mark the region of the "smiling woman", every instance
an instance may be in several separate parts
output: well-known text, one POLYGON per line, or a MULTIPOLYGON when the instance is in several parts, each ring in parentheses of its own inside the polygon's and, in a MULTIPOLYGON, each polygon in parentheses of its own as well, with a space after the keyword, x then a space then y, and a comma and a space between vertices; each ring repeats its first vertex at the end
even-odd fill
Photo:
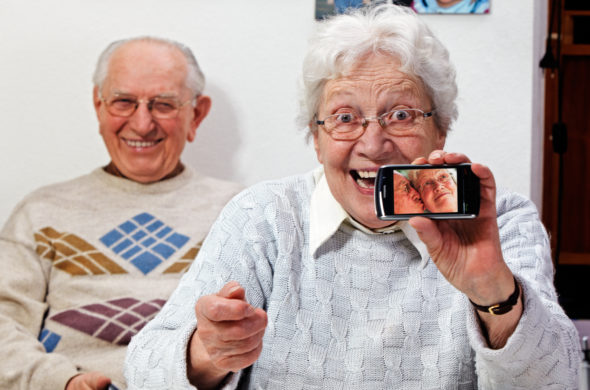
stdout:
MULTIPOLYGON (((464 154, 443 152, 446 135, 456 115, 455 73, 445 48, 413 11, 404 7, 385 5, 333 17, 318 24, 304 61, 300 123, 308 128, 321 167, 310 173, 257 184, 234 198, 222 212, 194 263, 163 310, 131 341, 125 371, 131 387, 159 388, 164 383, 175 388, 284 388, 457 388, 521 388, 572 387, 578 354, 575 330, 556 302, 547 237, 531 202, 513 193, 497 191, 490 168, 474 163, 470 167, 481 183, 479 216, 471 220, 434 221, 420 216, 403 222, 381 221, 375 214, 373 177, 380 166, 387 164, 458 164, 470 161, 464 154)), ((407 194, 408 205, 423 207, 416 192, 398 181, 401 191, 407 194)), ((447 181, 438 175, 431 185, 447 181)))
MULTIPOLYGON (((329 132, 325 125, 319 125, 313 133, 314 144, 319 162, 323 164, 325 176, 333 196, 355 220, 370 228, 380 228, 392 223, 379 220, 375 214, 373 185, 367 186, 364 178, 374 175, 381 165, 408 163, 419 157, 427 155, 433 150, 443 148, 445 135, 438 129, 433 119, 421 116, 409 116, 403 120, 407 122, 401 131, 396 131, 396 121, 390 120, 370 121, 366 118, 356 123, 357 139, 340 140, 335 131, 329 132)), ((416 109, 422 112, 431 111, 432 103, 421 82, 416 77, 408 75, 400 71, 400 63, 396 58, 380 54, 372 54, 365 57, 340 77, 326 82, 317 112, 319 118, 334 115, 356 112, 377 117, 392 110, 406 112, 416 109)))
POLYGON ((413 187, 417 189, 427 210, 434 213, 454 212, 458 212, 457 189, 456 180, 448 169, 431 169, 429 170, 410 170, 409 177, 412 183, 413 187))

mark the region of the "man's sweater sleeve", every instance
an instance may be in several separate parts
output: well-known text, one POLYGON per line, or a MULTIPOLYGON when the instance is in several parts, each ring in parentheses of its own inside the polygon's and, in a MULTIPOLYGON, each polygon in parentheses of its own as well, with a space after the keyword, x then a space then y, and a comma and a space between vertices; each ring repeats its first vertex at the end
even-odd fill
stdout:
POLYGON ((498 222, 504 259, 522 286, 523 314, 517 327, 503 348, 495 350, 488 348, 486 341, 482 334, 475 310, 468 312, 467 325, 470 342, 476 353, 476 366, 480 388, 568 389, 577 387, 577 371, 581 356, 578 335, 573 324, 558 304, 556 292, 553 283, 553 268, 550 245, 546 232, 538 217, 535 206, 528 200, 514 194, 503 194, 498 196, 498 222))
POLYGON ((0 381, 3 389, 39 389, 44 388, 63 389, 70 378, 79 373, 74 364, 64 356, 57 353, 47 353, 42 343, 38 341, 47 305, 45 301, 48 277, 50 266, 49 261, 41 259, 35 251, 34 234, 25 207, 21 204, 12 215, 0 233, 0 263, 2 267, 0 274, 0 358, 0 381))

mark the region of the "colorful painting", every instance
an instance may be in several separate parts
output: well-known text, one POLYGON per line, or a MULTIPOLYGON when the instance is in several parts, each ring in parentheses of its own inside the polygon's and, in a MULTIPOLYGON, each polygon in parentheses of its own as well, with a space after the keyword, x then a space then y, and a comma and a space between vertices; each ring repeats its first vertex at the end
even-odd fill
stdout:
POLYGON ((418 13, 431 14, 479 14, 488 13, 490 8, 490 0, 404 0, 406 1, 395 0, 316 0, 316 10, 315 17, 319 20, 338 13, 343 13, 350 8, 358 8, 372 4, 393 3, 411 7, 418 13))

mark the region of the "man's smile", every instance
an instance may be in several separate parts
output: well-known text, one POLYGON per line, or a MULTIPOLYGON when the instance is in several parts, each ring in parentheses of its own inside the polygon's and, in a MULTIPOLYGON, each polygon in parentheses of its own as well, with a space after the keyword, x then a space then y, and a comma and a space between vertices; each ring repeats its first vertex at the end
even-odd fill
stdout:
POLYGON ((161 142, 164 139, 152 140, 154 141, 137 140, 133 140, 127 139, 122 137, 122 139, 126 145, 132 148, 146 148, 154 146, 161 142))

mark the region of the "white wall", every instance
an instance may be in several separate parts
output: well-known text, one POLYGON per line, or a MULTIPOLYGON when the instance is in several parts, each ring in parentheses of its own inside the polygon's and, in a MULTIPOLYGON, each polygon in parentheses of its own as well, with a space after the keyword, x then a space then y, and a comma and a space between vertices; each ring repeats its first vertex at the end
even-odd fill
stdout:
MULTIPOLYGON (((3 0, 0 5, 0 161, 0 224, 4 222, 17 202, 30 191, 42 185, 75 177, 109 161, 99 133, 91 102, 91 76, 98 53, 112 40, 146 34, 164 36, 184 42, 193 49, 207 77, 206 92, 212 96, 214 104, 210 115, 199 129, 196 141, 185 150, 183 160, 205 173, 245 184, 307 171, 316 165, 315 155, 294 124, 297 97, 296 83, 314 16, 314 0, 249 0, 173 0, 169 1, 127 0, 77 1, 3 0)), ((537 68, 546 24, 546 0, 493 0, 490 15, 432 15, 425 18, 448 47, 458 70, 460 118, 448 139, 447 149, 466 153, 474 160, 491 165, 499 183, 531 197, 540 205, 541 167, 542 74, 537 68)))

